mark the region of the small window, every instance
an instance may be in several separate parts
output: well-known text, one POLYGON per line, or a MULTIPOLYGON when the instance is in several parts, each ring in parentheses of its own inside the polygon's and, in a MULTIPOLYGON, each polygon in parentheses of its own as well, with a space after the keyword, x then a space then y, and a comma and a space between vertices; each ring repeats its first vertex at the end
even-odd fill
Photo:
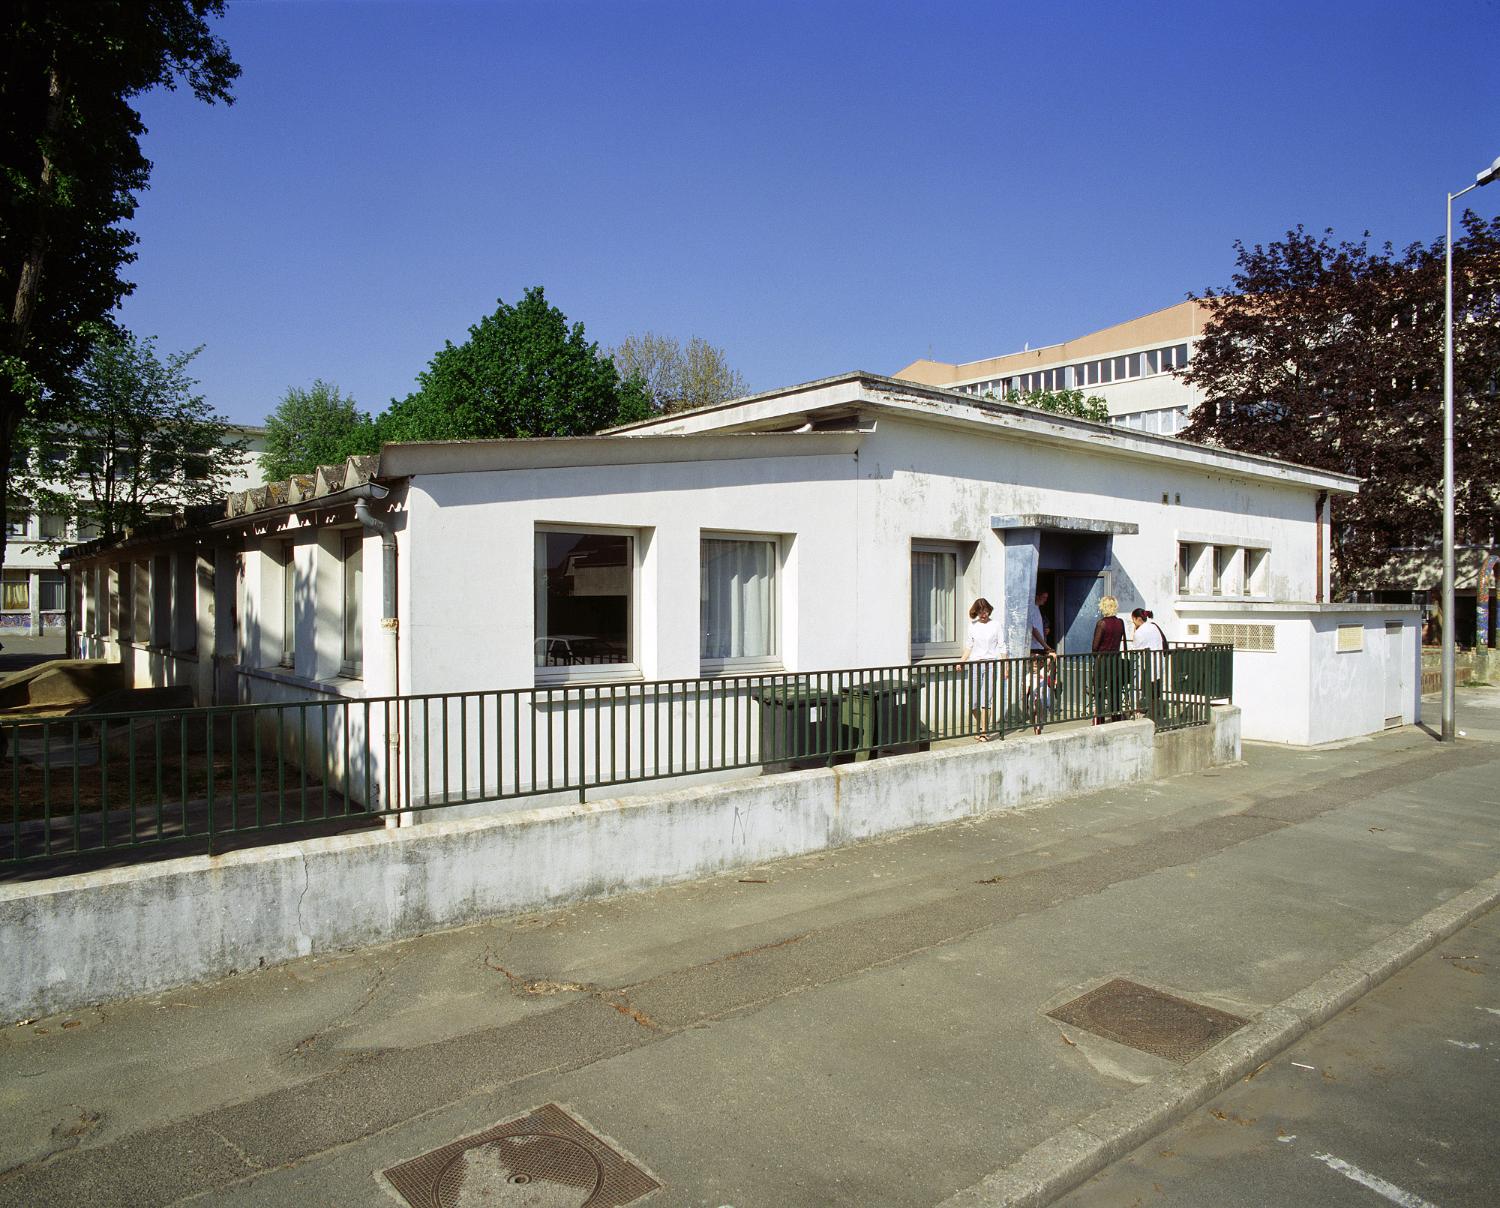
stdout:
POLYGON ((1238 549, 1234 547, 1215 545, 1213 551, 1211 594, 1216 595, 1226 594, 1233 575, 1234 562, 1238 554, 1238 549))
POLYGON ((704 537, 701 542, 700 595, 700 656, 705 670, 717 670, 729 666, 774 662, 777 655, 777 542, 770 538, 704 537))
POLYGON ((133 641, 145 645, 151 644, 152 600, 150 578, 150 563, 143 560, 132 563, 130 578, 132 621, 131 630, 133 641))
POLYGON ((30 612, 30 572, 22 570, 5 570, 0 585, 0 604, 4 611, 13 611, 30 612))
POLYGON ((150 580, 151 584, 152 623, 150 630, 150 645, 164 650, 172 645, 172 557, 168 554, 157 554, 152 559, 150 580))
POLYGON ((958 555, 954 549, 934 546, 914 546, 911 557, 911 655, 913 659, 958 657, 962 644, 958 630, 958 555))
POLYGON ((342 546, 342 609, 343 625, 341 675, 359 679, 362 675, 362 619, 363 573, 362 568, 363 530, 344 535, 342 546))
POLYGON ((60 515, 44 513, 39 516, 39 537, 43 540, 61 540, 66 536, 67 526, 66 517, 60 515))
POLYGON ((295 662, 296 632, 296 575, 295 546, 291 541, 282 544, 281 559, 281 631, 282 647, 280 663, 290 668, 295 662))
POLYGON ((197 556, 195 552, 187 551, 178 554, 175 559, 175 568, 173 600, 173 649, 177 654, 196 654, 198 643, 197 589, 197 556))
POLYGON ((601 531, 541 531, 535 536, 535 621, 534 660, 539 680, 561 680, 632 671, 634 662, 632 633, 635 580, 635 541, 625 533, 601 531))
POLYGON ((1246 551, 1246 567, 1243 586, 1244 595, 1264 597, 1269 595, 1268 577, 1269 561, 1269 550, 1252 548, 1246 551))
POLYGON ((6 513, 6 536, 11 537, 23 537, 28 534, 29 522, 29 515, 24 512, 13 512, 6 513))
POLYGON ((1178 549, 1177 582, 1176 586, 1177 594, 1182 595, 1191 594, 1192 576, 1195 558, 1195 548, 1191 543, 1179 542, 1178 549))

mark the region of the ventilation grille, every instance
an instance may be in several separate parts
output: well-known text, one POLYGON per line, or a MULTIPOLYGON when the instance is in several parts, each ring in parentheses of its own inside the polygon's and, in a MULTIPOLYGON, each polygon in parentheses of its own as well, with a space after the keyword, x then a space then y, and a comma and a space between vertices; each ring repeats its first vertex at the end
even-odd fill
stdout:
POLYGON ((1228 644, 1236 650, 1251 651, 1274 651, 1275 626, 1268 624, 1215 624, 1210 625, 1210 643, 1215 644, 1228 644))
POLYGON ((1337 643, 1336 648, 1338 652, 1355 652, 1362 651, 1364 647, 1363 638, 1364 630, 1362 625, 1338 625, 1337 630, 1337 643))

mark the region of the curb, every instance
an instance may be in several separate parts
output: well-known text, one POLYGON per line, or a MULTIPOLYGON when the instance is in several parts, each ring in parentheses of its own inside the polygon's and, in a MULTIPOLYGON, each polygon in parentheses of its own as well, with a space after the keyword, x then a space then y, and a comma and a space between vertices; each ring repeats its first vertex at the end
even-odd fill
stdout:
POLYGON ((1185 1116, 1349 1006, 1397 972, 1500 903, 1499 874, 1461 894, 1331 970, 1194 1061, 1128 1093, 1030 1149, 1013 1162, 943 1201, 937 1208, 1040 1208, 1058 1199, 1185 1116))

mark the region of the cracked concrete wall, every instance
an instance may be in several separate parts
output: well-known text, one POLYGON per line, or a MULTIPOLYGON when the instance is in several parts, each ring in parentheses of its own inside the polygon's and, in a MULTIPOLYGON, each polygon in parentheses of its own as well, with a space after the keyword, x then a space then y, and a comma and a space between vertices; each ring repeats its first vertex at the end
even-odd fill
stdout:
POLYGON ((1159 742, 1173 740, 1173 771, 1239 758, 1239 711, 1221 706, 1198 742, 1156 736, 1150 722, 1127 722, 653 794, 317 839, 212 857, 195 857, 0 887, 0 1019, 35 1016, 162 990, 309 955, 388 942, 431 930, 684 880, 919 827, 1156 777, 1159 742))

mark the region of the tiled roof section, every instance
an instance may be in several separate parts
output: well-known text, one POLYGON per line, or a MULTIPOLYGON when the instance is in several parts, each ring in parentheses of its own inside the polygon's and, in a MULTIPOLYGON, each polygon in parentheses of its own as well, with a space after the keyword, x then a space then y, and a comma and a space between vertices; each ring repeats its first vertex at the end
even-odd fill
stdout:
POLYGON ((261 511, 315 500, 368 483, 378 474, 379 456, 351 456, 343 464, 319 466, 313 474, 296 475, 289 479, 228 495, 224 515, 229 518, 247 517, 261 511))

